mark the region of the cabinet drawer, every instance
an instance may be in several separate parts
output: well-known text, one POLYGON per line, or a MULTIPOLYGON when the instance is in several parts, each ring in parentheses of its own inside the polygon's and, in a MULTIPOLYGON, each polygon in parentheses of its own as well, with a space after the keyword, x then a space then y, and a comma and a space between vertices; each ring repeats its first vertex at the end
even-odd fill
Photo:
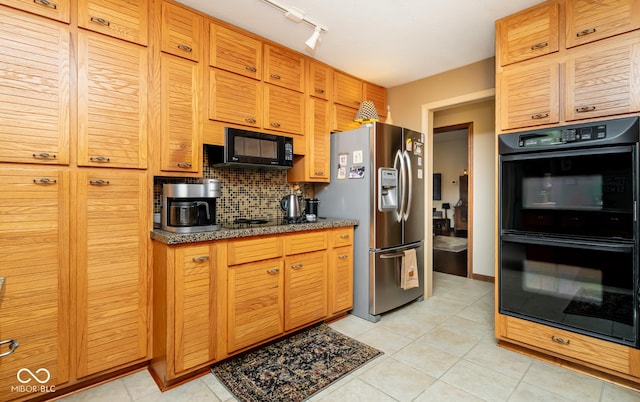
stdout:
POLYGON ((331 236, 332 236, 332 247, 338 247, 345 246, 353 244, 353 227, 346 227, 340 228, 333 229, 331 236))
POLYGON ((507 338, 547 350, 551 352, 628 374, 630 373, 629 356, 628 347, 574 333, 506 316, 506 334, 507 338))
POLYGON ((233 265, 281 257, 283 254, 281 238, 275 237, 253 237, 239 240, 229 241, 227 247, 228 256, 227 259, 228 265, 233 265))
POLYGON ((327 249, 328 245, 327 231, 312 231, 298 234, 292 234, 285 237, 285 254, 288 255, 302 253, 327 249))

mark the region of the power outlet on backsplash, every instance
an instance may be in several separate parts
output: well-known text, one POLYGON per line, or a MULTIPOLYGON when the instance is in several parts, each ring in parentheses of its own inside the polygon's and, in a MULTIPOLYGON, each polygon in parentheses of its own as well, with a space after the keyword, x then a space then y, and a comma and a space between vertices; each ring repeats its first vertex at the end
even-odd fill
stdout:
MULTIPOLYGON (((292 193, 298 184, 287 183, 287 170, 222 168, 211 168, 205 164, 204 179, 218 179, 221 183, 221 195, 216 204, 218 223, 229 223, 238 218, 262 218, 279 219, 284 218, 283 212, 280 206, 280 200, 285 196, 292 193)), ((160 213, 162 200, 162 185, 166 183, 200 183, 204 180, 199 178, 154 177, 154 194, 153 213, 160 213)), ((313 198, 313 185, 309 183, 298 183, 303 198, 313 198)))

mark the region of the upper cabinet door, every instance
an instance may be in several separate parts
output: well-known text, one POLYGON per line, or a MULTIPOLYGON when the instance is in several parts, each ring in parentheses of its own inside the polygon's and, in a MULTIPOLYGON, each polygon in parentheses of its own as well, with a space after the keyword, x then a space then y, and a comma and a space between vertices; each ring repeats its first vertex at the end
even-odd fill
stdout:
POLYGON ((258 80, 262 80, 262 42, 227 28, 211 23, 210 26, 210 58, 209 62, 211 66, 245 76, 258 80))
POLYGON ((78 36, 78 165, 129 168, 147 168, 147 161, 148 100, 147 95, 147 48, 134 44, 83 31, 78 36))
POLYGON ((364 82, 363 87, 363 99, 373 101, 377 112, 380 117, 387 117, 387 92, 386 88, 368 82, 364 82))
POLYGON ((502 66, 526 60, 558 51, 559 47, 558 29, 559 23, 559 7, 557 2, 546 2, 502 19, 496 22, 496 36, 499 47, 496 53, 502 66))
POLYGON ((214 120, 245 125, 257 128, 262 128, 262 84, 255 80, 225 71, 214 69, 210 69, 209 112, 209 119, 214 120))
POLYGON ((203 28, 203 17, 188 10, 171 3, 162 2, 162 37, 161 50, 168 53, 195 61, 200 61, 202 50, 201 44, 203 41, 201 37, 203 28))
POLYGON ((0 4, 4 4, 15 8, 43 16, 63 22, 68 23, 70 22, 70 0, 0 0, 0 4))
POLYGON ((112 0, 108 1, 98 0, 78 0, 78 26, 87 29, 98 32, 121 39, 144 45, 148 45, 148 17, 149 11, 148 0, 112 0))
POLYGON ((265 44, 265 72, 263 81, 269 83, 300 92, 304 92, 304 58, 300 55, 294 52, 284 48, 265 44))
POLYGON ((67 26, 7 8, 0 8, 0 162, 57 164, 65 165, 69 163, 69 152, 70 34, 67 26))
POLYGON ((329 66, 309 59, 308 66, 309 76, 307 80, 307 93, 311 96, 326 100, 332 100, 333 74, 333 69, 329 66))
POLYGON ((571 0, 566 2, 566 47, 568 48, 623 33, 640 28, 640 0, 571 0))
MULTIPOLYGON (((334 102, 352 108, 358 109, 363 99, 363 82, 359 79, 337 71, 334 74, 334 102)), ((354 117, 355 119, 355 112, 354 117)))

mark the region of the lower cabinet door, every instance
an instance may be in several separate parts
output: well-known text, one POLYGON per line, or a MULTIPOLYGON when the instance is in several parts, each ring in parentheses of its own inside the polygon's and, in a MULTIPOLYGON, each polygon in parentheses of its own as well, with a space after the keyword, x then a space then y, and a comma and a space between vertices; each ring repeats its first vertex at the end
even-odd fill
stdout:
POLYGON ((147 183, 145 171, 109 171, 101 169, 78 172, 75 191, 76 203, 74 210, 77 215, 76 284, 76 339, 78 351, 77 362, 77 376, 81 377, 143 360, 148 357, 148 343, 149 307, 147 266, 148 212, 146 195, 147 183))
POLYGON ((47 395, 51 388, 68 381, 69 375, 69 234, 67 221, 69 214, 69 173, 54 170, 36 169, 4 169, 0 174, 0 267, 0 276, 5 277, 0 306, 0 342, 0 348, 0 388, 0 401, 29 397, 36 397, 41 389, 47 395))
POLYGON ((174 356, 175 372, 179 373, 209 362, 215 358, 216 327, 215 312, 217 302, 215 288, 215 254, 209 245, 197 246, 182 247, 176 250, 175 291, 174 315, 175 319, 174 342, 174 356))
POLYGON ((288 331, 327 317, 327 251, 322 251, 293 255, 285 257, 285 330, 288 331))
POLYGON ((344 246, 336 248, 331 251, 331 259, 329 267, 330 271, 329 276, 329 315, 348 310, 353 307, 353 246, 344 246))
POLYGON ((228 343, 227 348, 229 353, 239 350, 283 333, 283 284, 284 279, 282 259, 273 259, 253 263, 249 263, 230 267, 227 274, 228 292, 228 343))

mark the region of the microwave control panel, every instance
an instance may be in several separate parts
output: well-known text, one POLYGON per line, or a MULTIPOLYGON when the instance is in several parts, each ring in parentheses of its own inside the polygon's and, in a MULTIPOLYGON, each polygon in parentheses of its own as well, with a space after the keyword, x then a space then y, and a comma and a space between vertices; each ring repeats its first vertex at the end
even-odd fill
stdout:
POLYGON ((518 146, 527 148, 545 146, 551 146, 581 141, 587 141, 606 138, 606 124, 597 125, 577 128, 558 129, 550 130, 547 132, 532 134, 524 134, 519 136, 518 146))

